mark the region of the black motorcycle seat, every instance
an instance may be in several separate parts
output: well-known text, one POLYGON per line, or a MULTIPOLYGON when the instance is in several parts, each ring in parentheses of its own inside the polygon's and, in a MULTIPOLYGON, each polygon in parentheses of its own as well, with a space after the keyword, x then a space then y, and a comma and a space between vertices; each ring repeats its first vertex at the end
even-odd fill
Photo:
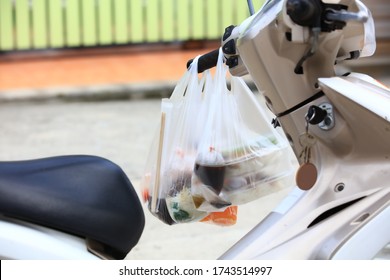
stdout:
POLYGON ((45 226, 85 238, 103 246, 108 255, 116 259, 123 259, 138 242, 144 228, 145 220, 143 209, 138 197, 130 181, 120 167, 110 161, 100 157, 80 155, 72 155, 22 161, 6 162, 0 162, 0 214, 45 226))

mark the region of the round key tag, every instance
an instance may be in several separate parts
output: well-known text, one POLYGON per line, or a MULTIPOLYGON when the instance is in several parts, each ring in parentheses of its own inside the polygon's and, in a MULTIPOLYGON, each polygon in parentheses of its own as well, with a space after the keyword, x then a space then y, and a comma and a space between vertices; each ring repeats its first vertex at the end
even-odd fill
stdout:
POLYGON ((316 182, 317 180, 317 169, 314 164, 307 162, 308 163, 303 163, 298 169, 296 173, 296 183, 299 188, 303 190, 308 190, 312 188, 316 182))

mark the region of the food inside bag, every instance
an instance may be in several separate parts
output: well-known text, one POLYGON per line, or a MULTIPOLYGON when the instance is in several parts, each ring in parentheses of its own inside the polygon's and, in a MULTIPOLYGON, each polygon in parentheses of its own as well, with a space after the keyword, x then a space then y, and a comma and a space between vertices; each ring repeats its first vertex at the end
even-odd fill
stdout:
POLYGON ((224 226, 231 226, 235 224, 236 224, 237 220, 238 206, 231 206, 227 208, 222 212, 213 212, 211 213, 203 219, 202 218, 201 222, 210 223, 215 225, 224 226))
POLYGON ((197 72, 197 58, 177 85, 171 97, 162 101, 160 128, 152 147, 142 182, 144 200, 152 214, 169 225, 199 221, 224 226, 236 224, 237 219, 237 206, 254 200, 292 185, 293 172, 288 153, 289 148, 286 141, 271 125, 268 118, 250 90, 241 78, 231 77, 231 90, 226 87, 227 68, 223 63, 222 51, 221 50, 214 78, 208 70, 201 77, 197 72))
MULTIPOLYGON (((291 167, 286 156, 288 153, 288 148, 279 147, 270 142, 268 146, 264 147, 260 146, 247 148, 248 153, 244 155, 238 155, 241 153, 233 150, 229 152, 221 152, 215 161, 208 159, 201 158, 196 161, 194 169, 193 188, 193 195, 204 200, 204 204, 198 206, 198 210, 213 211, 224 208, 231 205, 237 205, 244 204, 271 193, 283 189, 291 180, 292 172, 291 167)), ((210 148, 212 154, 218 153, 214 148, 210 148)))
POLYGON ((194 155, 189 151, 186 152, 178 148, 174 152, 170 159, 163 174, 163 178, 162 185, 167 187, 168 191, 166 195, 166 203, 172 219, 178 223, 185 222, 197 221, 205 217, 207 214, 206 212, 197 210, 197 208, 191 192, 191 185, 192 171, 194 163, 194 155))

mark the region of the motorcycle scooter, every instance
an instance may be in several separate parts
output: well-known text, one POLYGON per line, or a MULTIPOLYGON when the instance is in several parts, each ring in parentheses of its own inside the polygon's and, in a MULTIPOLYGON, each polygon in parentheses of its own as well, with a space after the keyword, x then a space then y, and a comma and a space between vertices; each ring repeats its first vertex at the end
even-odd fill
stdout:
MULTIPOLYGON (((231 74, 239 76, 249 74, 264 96, 271 111, 275 114, 274 125, 282 127, 301 165, 296 174, 297 186, 275 210, 219 259, 370 259, 390 241, 389 203, 390 191, 386 184, 389 178, 390 134, 389 112, 390 94, 388 89, 366 75, 353 73, 336 76, 334 63, 373 54, 375 43, 372 18, 363 3, 357 0, 270 0, 265 3, 262 9, 238 26, 226 28, 222 45, 231 74)), ((8 259, 123 259, 139 239, 144 226, 144 217, 140 203, 131 183, 120 168, 108 160, 92 156, 66 156, 29 161, 0 163, 0 257, 8 259)), ((199 58, 199 72, 215 66, 217 51, 199 58)))
POLYGON ((239 26, 227 31, 224 36, 227 62, 233 75, 241 75, 249 73, 258 88, 264 95, 268 106, 275 115, 274 126, 281 126, 300 164, 296 174, 297 187, 280 206, 220 258, 222 259, 372 259, 390 240, 390 190, 388 185, 390 166, 390 94, 390 90, 365 74, 350 73, 336 74, 335 65, 347 59, 355 59, 373 54, 376 46, 373 19, 365 5, 360 0, 270 0, 263 6, 262 10, 239 26))

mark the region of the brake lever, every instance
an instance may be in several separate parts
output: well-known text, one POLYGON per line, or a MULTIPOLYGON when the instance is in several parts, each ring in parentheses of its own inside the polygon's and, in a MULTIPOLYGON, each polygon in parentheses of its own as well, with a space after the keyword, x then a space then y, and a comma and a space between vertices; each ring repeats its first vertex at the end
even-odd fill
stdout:
POLYGON ((368 19, 369 18, 367 13, 363 12, 353 13, 355 12, 349 12, 345 10, 338 10, 328 9, 325 16, 327 20, 331 21, 335 21, 344 22, 353 21, 365 23, 368 19))

